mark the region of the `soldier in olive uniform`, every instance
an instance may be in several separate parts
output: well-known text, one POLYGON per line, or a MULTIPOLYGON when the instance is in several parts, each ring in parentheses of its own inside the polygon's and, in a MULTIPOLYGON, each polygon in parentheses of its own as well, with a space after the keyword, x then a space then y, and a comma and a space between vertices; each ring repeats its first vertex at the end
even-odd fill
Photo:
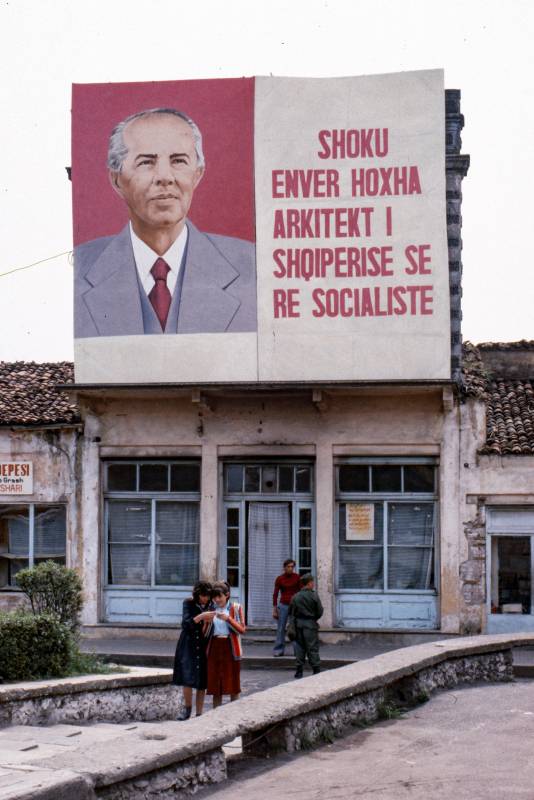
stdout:
POLYGON ((289 616, 293 619, 296 631, 295 648, 295 653, 297 664, 295 678, 302 678, 305 661, 307 657, 314 674, 320 673, 319 639, 318 632, 319 628, 318 621, 323 613, 323 606, 314 588, 314 578, 310 573, 301 578, 302 589, 293 597, 290 607, 289 616))

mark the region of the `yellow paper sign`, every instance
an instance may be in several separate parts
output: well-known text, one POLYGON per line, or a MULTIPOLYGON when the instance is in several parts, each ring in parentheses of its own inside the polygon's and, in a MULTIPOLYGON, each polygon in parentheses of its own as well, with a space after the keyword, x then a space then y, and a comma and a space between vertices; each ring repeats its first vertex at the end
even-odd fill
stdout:
POLYGON ((374 541, 374 504, 352 503, 346 504, 346 541, 374 541))

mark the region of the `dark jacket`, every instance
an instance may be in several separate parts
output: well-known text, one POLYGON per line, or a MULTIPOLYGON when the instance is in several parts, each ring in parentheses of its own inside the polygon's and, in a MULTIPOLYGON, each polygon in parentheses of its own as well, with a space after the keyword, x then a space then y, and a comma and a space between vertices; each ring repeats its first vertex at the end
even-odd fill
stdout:
POLYGON ((206 647, 207 641, 203 634, 203 623, 194 623, 194 618, 205 609, 198 605, 192 597, 183 601, 182 624, 182 631, 177 645, 174 662, 173 683, 177 685, 191 687, 196 689, 205 690, 207 686, 207 670, 206 647))
POLYGON ((309 627, 318 628, 317 620, 323 615, 323 606, 315 590, 307 589, 303 588, 294 596, 291 602, 289 614, 294 620, 296 625, 303 627, 309 627))

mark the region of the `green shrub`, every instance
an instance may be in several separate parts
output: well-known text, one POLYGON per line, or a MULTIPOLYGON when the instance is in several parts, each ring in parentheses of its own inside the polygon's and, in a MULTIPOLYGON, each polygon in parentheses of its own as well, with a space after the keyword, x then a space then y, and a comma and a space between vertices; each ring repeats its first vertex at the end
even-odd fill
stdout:
POLYGON ((60 622, 56 615, 45 613, 36 614, 22 610, 8 613, 0 613, 0 678, 5 681, 21 681, 63 676, 68 672, 73 650, 73 637, 69 628, 60 622))
POLYGON ((33 567, 20 570, 17 574, 17 584, 28 597, 34 614, 49 613, 54 615, 74 633, 79 627, 79 615, 83 605, 81 580, 75 570, 67 568, 52 561, 47 561, 33 567))

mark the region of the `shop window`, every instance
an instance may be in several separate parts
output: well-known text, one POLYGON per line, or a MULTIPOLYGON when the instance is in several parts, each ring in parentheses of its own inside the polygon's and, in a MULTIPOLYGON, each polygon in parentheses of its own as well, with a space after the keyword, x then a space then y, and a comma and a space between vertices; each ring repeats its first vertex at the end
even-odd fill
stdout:
POLYGON ((378 493, 392 493, 401 491, 401 466, 376 466, 372 468, 372 491, 378 493))
POLYGON ((65 565, 66 541, 66 511, 64 506, 30 505, 0 505, 0 588, 17 588, 16 577, 19 570, 49 560, 65 565))
POLYGON ((136 491, 137 485, 137 468, 135 464, 125 464, 119 463, 108 465, 108 473, 107 477, 108 487, 109 491, 136 491))
POLYGON ((200 499, 200 464, 191 462, 137 462, 133 464, 107 464, 106 520, 106 539, 107 581, 108 585, 152 588, 190 586, 197 580, 199 571, 200 499), (125 465, 136 470, 136 480, 129 484, 133 489, 117 489, 117 476, 126 476, 125 465), (114 491, 122 493, 120 497, 113 497, 114 491), (166 493, 165 499, 157 496, 162 492, 166 493), (124 498, 125 493, 131 494, 131 498, 124 498))
POLYGON ((433 493, 435 489, 434 483, 435 481, 435 468, 430 465, 407 465, 403 467, 404 477, 404 491, 408 493, 433 493))
POLYGON ((146 493, 156 492, 175 493, 198 493, 200 489, 200 464, 196 462, 111 462, 106 464, 105 483, 106 492, 121 492, 129 493, 133 492, 146 493))
POLYGON ((294 491, 294 471, 293 467, 289 466, 279 466, 278 471, 278 490, 280 493, 289 492, 289 493, 294 491))
POLYGON ((265 464, 261 465, 225 464, 224 469, 224 486, 226 495, 255 494, 261 495, 293 493, 310 495, 313 491, 312 480, 312 469, 310 465, 289 465, 265 464))
POLYGON ((338 470, 338 476, 339 490, 342 492, 369 492, 370 478, 370 470, 368 466, 356 465, 349 464, 347 465, 341 465, 338 470))
POLYGON ((491 614, 531 614, 531 577, 531 536, 507 536, 500 535, 491 537, 491 614))
POLYGON ((434 588, 434 505, 430 503, 389 503, 388 508, 388 585, 389 589, 412 590, 424 590, 434 588))
POLYGON ((434 564, 435 560, 435 466, 431 464, 340 464, 336 469, 338 533, 338 554, 337 585, 339 590, 394 592, 435 590, 434 564))
POLYGON ((160 585, 175 586, 191 585, 197 580, 198 572, 199 529, 200 525, 199 503, 169 502, 157 502, 155 510, 156 520, 156 542, 155 551, 156 565, 155 584, 160 585))
POLYGON ((383 520, 383 503, 372 504, 373 511, 372 528, 367 534, 366 538, 356 539, 347 522, 347 516, 352 513, 352 506, 357 504, 343 503, 339 505, 339 589, 363 589, 382 590, 384 586, 383 520))
POLYGON ((229 465, 225 468, 226 480, 226 489, 228 493, 239 493, 243 492, 243 467, 240 465, 229 465))
POLYGON ((200 490, 200 464, 183 463, 185 464, 171 464, 170 469, 171 479, 170 492, 193 492, 198 493, 200 490))
POLYGON ((141 464, 139 470, 139 492, 169 492, 169 472, 168 465, 162 464, 141 464))

